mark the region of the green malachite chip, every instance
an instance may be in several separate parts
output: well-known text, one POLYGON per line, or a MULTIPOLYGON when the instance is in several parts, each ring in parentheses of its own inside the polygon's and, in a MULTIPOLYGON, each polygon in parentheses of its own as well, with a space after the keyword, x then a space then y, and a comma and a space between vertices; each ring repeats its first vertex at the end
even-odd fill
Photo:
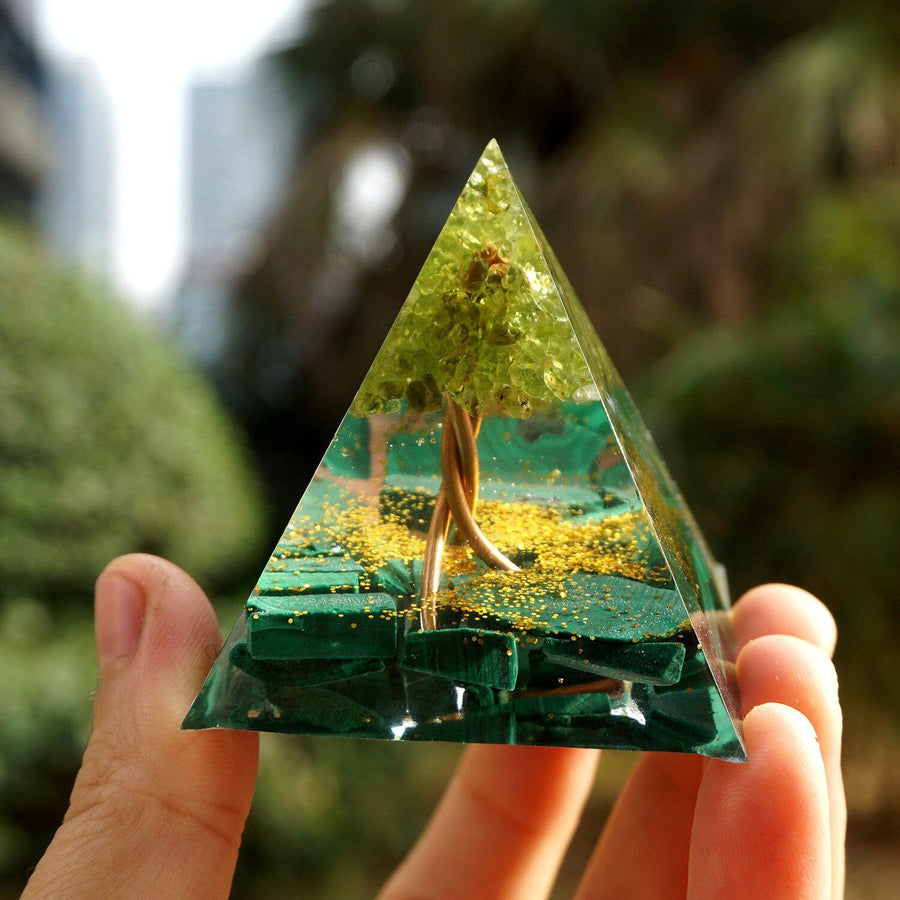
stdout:
POLYGON ((513 705, 517 720, 540 719, 562 717, 569 719, 590 719, 611 714, 611 700, 605 693, 584 693, 527 695, 516 699, 513 705))
POLYGON ((633 403, 494 142, 490 142, 471 175, 248 601, 245 610, 185 720, 185 728, 222 727, 403 741, 432 740, 694 752, 742 761, 741 703, 729 674, 734 660, 726 584, 633 403))
POLYGON ((257 590, 260 595, 270 596, 326 593, 356 593, 359 589, 359 577, 363 572, 363 568, 355 561, 339 557, 330 558, 303 558, 284 561, 266 569, 257 586, 257 590))
POLYGON ((297 544, 287 540, 281 540, 277 546, 272 558, 270 565, 277 565, 279 560, 290 558, 313 558, 338 557, 343 556, 344 552, 342 547, 329 543, 310 542, 302 544, 297 544))
POLYGON ((386 730, 384 720, 377 712, 354 700, 334 691, 315 687, 293 688, 288 695, 282 691, 281 705, 284 711, 283 718, 295 728, 302 728, 307 734, 358 734, 369 736, 386 730))
POLYGON ((433 631, 410 632, 406 637, 400 657, 400 667, 442 676, 456 682, 512 690, 516 683, 518 664, 515 640, 508 634, 465 628, 452 628, 433 631))
POLYGON ((400 560, 390 560, 377 569, 375 576, 377 589, 395 596, 413 595, 416 591, 412 573, 409 566, 400 560))
POLYGON ((685 654, 685 646, 678 642, 641 641, 637 643, 619 643, 578 638, 567 640, 549 638, 544 641, 543 651, 549 662, 581 670, 598 676, 657 685, 673 685, 680 680, 685 654))
POLYGON ((254 659, 246 642, 238 642, 231 651, 230 660, 238 668, 273 687, 279 687, 287 685, 308 686, 321 685, 353 678, 366 674, 383 672, 385 668, 384 660, 379 658, 341 659, 319 659, 301 660, 292 658, 285 660, 254 659))
POLYGON ((397 613, 395 599, 385 594, 304 594, 295 596, 258 596, 250 599, 247 609, 248 648, 255 660, 339 660, 393 657, 396 651, 397 613))
POLYGON ((547 636, 574 636, 606 641, 632 643, 643 640, 656 640, 692 630, 677 591, 610 575, 595 575, 579 572, 570 573, 565 580, 565 596, 560 596, 559 583, 554 580, 542 583, 527 572, 520 575, 513 573, 502 585, 473 578, 457 582, 456 594, 466 619, 472 626, 506 630, 520 627, 547 636), (514 585, 518 579, 524 582, 523 591, 511 591, 507 585, 514 585))
POLYGON ((646 726, 648 735, 680 744, 682 749, 688 749, 698 746, 702 746, 716 737, 716 727, 712 715, 711 697, 708 690, 692 692, 688 701, 678 709, 656 707, 647 721, 646 726))

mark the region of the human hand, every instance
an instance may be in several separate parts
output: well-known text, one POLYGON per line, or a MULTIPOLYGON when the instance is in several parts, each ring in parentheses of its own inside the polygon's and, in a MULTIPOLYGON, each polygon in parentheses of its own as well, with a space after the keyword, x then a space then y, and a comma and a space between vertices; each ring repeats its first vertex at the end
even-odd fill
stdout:
MULTIPOLYGON (((734 608, 749 762, 743 766, 687 755, 654 753, 642 755, 604 830, 580 887, 580 898, 637 897, 825 898, 842 894, 845 811, 840 769, 840 718, 836 677, 829 659, 837 636, 831 615, 816 599, 794 587, 768 586, 751 591, 734 608)), ((27 886, 23 898, 140 897, 227 898, 256 774, 257 735, 247 731, 180 732, 178 726, 222 641, 212 609, 198 586, 171 563, 137 554, 115 560, 97 580, 96 629, 100 673, 93 730, 66 818, 27 886)), ((381 898, 537 898, 548 894, 591 787, 598 751, 572 749, 475 745, 467 749, 458 771, 422 838, 385 888, 381 898)))
POLYGON ((211 605, 199 587, 175 565, 154 557, 132 554, 113 561, 99 577, 95 591, 95 630, 99 668, 92 732, 63 823, 27 885, 23 898, 61 898, 213 898, 228 897, 244 822, 249 811, 257 767, 258 735, 250 732, 224 731, 199 732, 179 731, 180 723, 223 641, 211 605))
MULTIPOLYGON (((750 761, 740 765, 688 754, 643 753, 618 799, 580 883, 577 898, 728 898, 732 900, 814 900, 843 897, 846 811, 840 764, 841 720, 836 674, 830 659, 836 640, 836 627, 828 609, 807 592, 785 585, 768 585, 751 590, 734 606, 733 623, 739 651, 737 671, 745 713, 744 734, 750 761)), ((599 751, 477 745, 470 747, 424 835, 385 888, 380 899, 481 897, 534 898, 548 895, 593 782, 599 751)))

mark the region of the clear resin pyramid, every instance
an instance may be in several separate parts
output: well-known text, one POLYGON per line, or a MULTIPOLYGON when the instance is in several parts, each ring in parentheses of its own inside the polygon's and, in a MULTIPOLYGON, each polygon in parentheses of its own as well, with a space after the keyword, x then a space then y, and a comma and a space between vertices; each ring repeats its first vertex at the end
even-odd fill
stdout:
POLYGON ((436 740, 679 751, 741 761, 740 703, 733 684, 726 584, 617 374, 493 141, 478 163, 216 663, 184 721, 184 728, 216 727, 399 740, 436 740))

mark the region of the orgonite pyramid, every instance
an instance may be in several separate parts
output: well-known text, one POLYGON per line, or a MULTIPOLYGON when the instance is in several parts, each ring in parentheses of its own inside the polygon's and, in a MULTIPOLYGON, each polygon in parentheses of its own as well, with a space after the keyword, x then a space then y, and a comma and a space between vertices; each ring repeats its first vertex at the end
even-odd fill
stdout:
POLYGON ((726 585, 630 398, 493 141, 478 163, 183 726, 189 728, 217 727, 400 740, 435 740, 684 751, 742 760, 738 698, 730 676, 726 585))

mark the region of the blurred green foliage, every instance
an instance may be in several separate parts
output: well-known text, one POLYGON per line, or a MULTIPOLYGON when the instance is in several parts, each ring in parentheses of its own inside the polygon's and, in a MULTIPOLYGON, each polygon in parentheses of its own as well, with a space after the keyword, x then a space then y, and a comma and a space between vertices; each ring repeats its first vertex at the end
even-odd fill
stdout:
POLYGON ((163 340, 95 285, 55 263, 29 234, 0 222, 0 648, 0 681, 4 686, 4 713, 0 720, 0 896, 18 896, 29 866, 33 865, 60 823, 89 729, 95 670, 91 614, 93 581, 112 556, 131 551, 157 552, 179 561, 207 586, 231 587, 245 565, 261 553, 262 511, 246 455, 210 389, 163 340))
POLYGON ((260 504, 244 453, 208 387, 169 347, 94 285, 54 264, 29 236, 4 226, 0 230, 0 522, 0 597, 34 596, 69 606, 89 595, 95 577, 112 556, 131 551, 153 552, 169 557, 209 584, 225 584, 258 545, 261 526, 260 504))
POLYGON ((314 739, 266 735, 262 739, 260 778, 241 853, 234 895, 251 900, 292 896, 300 892, 307 896, 362 898, 373 896, 423 828, 428 815, 450 778, 461 749, 457 746, 440 744, 401 747, 387 742, 337 739, 314 739))
POLYGON ((795 582, 820 595, 835 613, 840 625, 839 665, 847 689, 879 698, 880 711, 900 726, 900 690, 892 664, 900 631, 900 611, 892 599, 900 534, 900 262, 900 177, 851 193, 822 193, 810 198, 788 228, 773 241, 771 265, 759 283, 770 311, 758 320, 738 326, 704 331, 682 345, 640 381, 645 407, 664 450, 740 592, 762 579, 795 582))
POLYGON ((61 822, 89 731, 91 712, 91 693, 97 681, 92 624, 85 597, 76 598, 82 601, 81 615, 51 613, 46 604, 30 599, 4 600, 0 606, 0 677, 4 686, 4 714, 0 722, 0 897, 17 897, 28 875, 61 822))

